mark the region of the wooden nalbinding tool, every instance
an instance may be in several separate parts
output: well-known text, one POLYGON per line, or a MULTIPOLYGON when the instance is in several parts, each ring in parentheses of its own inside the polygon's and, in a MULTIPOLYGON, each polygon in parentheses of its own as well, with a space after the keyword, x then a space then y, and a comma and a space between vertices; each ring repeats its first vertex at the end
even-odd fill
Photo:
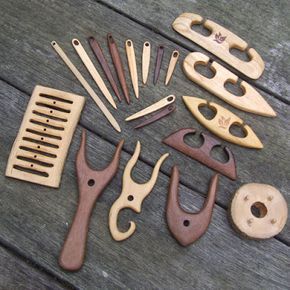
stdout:
POLYGON ((142 60, 142 79, 144 86, 147 82, 148 76, 149 71, 150 63, 151 47, 150 42, 146 41, 143 45, 142 60))
POLYGON ((118 132, 121 132, 121 129, 118 123, 99 97, 94 91, 92 88, 79 71, 70 60, 63 50, 62 49, 57 43, 56 41, 52 41, 51 44, 52 46, 61 58, 63 61, 72 72, 86 90, 91 97, 107 119, 115 130, 118 132))
POLYGON ((175 239, 183 246, 187 246, 191 244, 202 236, 206 231, 210 223, 214 206, 218 184, 218 174, 216 174, 212 177, 207 197, 203 206, 201 210, 197 213, 189 213, 184 211, 181 207, 178 199, 179 173, 178 166, 174 166, 172 170, 167 202, 166 213, 167 223, 170 231, 175 239))
POLYGON ((129 93, 126 81, 124 69, 123 65, 118 49, 117 45, 111 33, 108 33, 107 35, 108 45, 112 59, 114 65, 117 73, 118 77, 120 83, 126 100, 129 105, 130 101, 129 93))
POLYGON ((12 148, 8 161, 6 172, 6 176, 15 178, 52 187, 59 187, 63 168, 72 137, 85 102, 85 98, 81 96, 41 86, 36 86, 31 97, 19 131, 12 148))
POLYGON ((200 123, 204 125, 208 129, 221 138, 228 141, 238 145, 250 148, 255 148, 259 149, 263 148, 263 145, 259 139, 250 127, 243 122, 240 118, 228 110, 221 106, 215 103, 206 101, 206 100, 199 98, 187 96, 183 96, 183 100, 190 111, 200 123), (212 119, 208 119, 201 113, 200 108, 204 106, 209 107, 216 114, 212 119), (239 137, 234 135, 230 132, 230 128, 234 125, 242 128, 245 135, 244 137, 239 137))
POLYGON ((171 79, 175 68, 179 57, 179 52, 176 50, 175 49, 172 53, 168 67, 168 68, 165 80, 165 85, 167 86, 169 83, 171 79))
POLYGON ((131 121, 136 119, 141 118, 156 111, 158 111, 157 113, 153 115, 149 118, 140 123, 139 125, 135 126, 135 130, 136 129, 143 127, 156 121, 168 115, 174 111, 176 109, 175 102, 176 97, 174 95, 170 95, 166 97, 157 102, 142 110, 130 116, 125 119, 127 121, 131 121))
POLYGON ((118 217, 120 211, 125 208, 129 208, 133 210, 137 213, 140 213, 143 200, 147 197, 152 190, 157 180, 160 167, 164 161, 169 155, 168 153, 162 155, 155 165, 150 180, 145 183, 141 184, 137 183, 132 179, 131 174, 133 168, 137 161, 140 154, 141 146, 140 142, 138 141, 133 155, 126 165, 123 175, 123 179, 122 192, 118 198, 111 207, 109 215, 109 226, 112 237, 117 241, 121 241, 127 239, 134 233, 136 228, 136 224, 131 220, 129 228, 126 232, 120 232, 117 225, 118 217))
POLYGON ((111 105, 116 109, 117 109, 115 102, 111 94, 107 88, 103 80, 99 74, 91 60, 78 39, 72 39, 72 44, 76 51, 79 56, 92 77, 103 94, 111 105))
POLYGON ((273 237, 282 231, 287 221, 288 215, 288 206, 285 199, 278 189, 268 184, 251 183, 242 185, 235 193, 230 206, 230 219, 235 229, 244 236, 251 239, 267 239, 273 237))
POLYGON ((255 49, 249 47, 247 43, 242 39, 228 30, 214 22, 210 20, 205 20, 199 15, 192 13, 183 13, 177 18, 175 20, 172 25, 173 29, 218 57, 248 77, 254 79, 258 79, 263 73, 265 65, 262 59, 255 49), (210 36, 205 36, 194 31, 194 25, 199 25, 202 24, 206 29, 210 31, 210 36), (250 61, 245 61, 237 57, 231 53, 231 49, 236 49, 246 54, 250 61))
POLYGON ((73 271, 80 269, 84 261, 87 237, 90 217, 96 201, 106 187, 115 175, 118 169, 121 152, 124 141, 120 141, 117 147, 111 162, 106 168, 100 171, 93 170, 88 163, 86 157, 86 131, 83 129, 81 144, 76 159, 76 167, 78 180, 79 194, 78 208, 75 214, 74 219, 63 246, 59 259, 59 263, 62 268, 66 270, 73 271))
POLYGON ((158 80, 161 68, 162 61, 163 59, 164 51, 164 47, 163 45, 159 45, 157 50, 156 61, 154 75, 154 84, 155 86, 158 80))
POLYGON ((187 77, 191 80, 226 102, 239 109, 248 112, 269 117, 275 117, 276 113, 255 88, 245 81, 241 81, 240 86, 243 92, 243 95, 236 95, 227 90, 225 86, 226 83, 230 83, 234 84, 238 83, 239 78, 221 65, 214 61, 210 65, 210 69, 214 72, 214 76, 210 78, 204 76, 195 70, 197 65, 208 65, 210 61, 209 57, 199 52, 192 52, 184 60, 183 65, 183 69, 187 77))
POLYGON ((132 83, 136 98, 137 98, 138 100, 139 96, 138 77, 136 61, 134 46, 132 40, 128 39, 127 41, 126 39, 125 45, 128 63, 132 83))
POLYGON ((186 129, 181 129, 165 138, 162 142, 165 144, 170 146, 195 160, 232 179, 235 180, 237 176, 236 169, 235 159, 233 154, 227 146, 223 147, 224 151, 227 155, 228 161, 224 163, 219 161, 215 159, 211 156, 211 152, 214 147, 221 146, 221 142, 214 138, 204 133, 200 133, 203 139, 203 144, 199 148, 195 148, 188 145, 184 142, 185 136, 189 134, 196 134, 196 130, 192 128, 184 128, 186 129))
POLYGON ((110 83, 111 87, 113 88, 114 92, 119 100, 120 102, 122 99, 122 98, 116 83, 116 81, 112 73, 107 61, 99 44, 94 37, 92 37, 92 36, 88 38, 89 43, 92 50, 101 66, 107 78, 110 83))

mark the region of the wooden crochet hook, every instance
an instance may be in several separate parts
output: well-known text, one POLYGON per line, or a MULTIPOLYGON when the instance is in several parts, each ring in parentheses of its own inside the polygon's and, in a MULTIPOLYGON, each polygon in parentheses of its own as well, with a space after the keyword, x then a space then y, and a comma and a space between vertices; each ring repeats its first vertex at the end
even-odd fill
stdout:
POLYGON ((245 41, 230 31, 210 20, 205 20, 199 15, 192 13, 183 13, 177 18, 175 20, 172 25, 175 30, 181 34, 215 55, 242 73, 247 76, 253 79, 258 79, 263 73, 265 65, 261 57, 255 49, 249 47, 245 41), (237 57, 231 53, 232 47, 246 53, 250 60, 249 61, 245 61, 237 57), (208 36, 205 36, 193 30, 194 25, 198 25, 201 24, 212 33, 208 36))
POLYGON ((108 45, 112 59, 119 79, 125 98, 128 104, 130 103, 130 100, 129 93, 126 81, 124 69, 120 55, 118 49, 117 45, 111 33, 107 34, 108 45))
POLYGON ((83 130, 81 144, 77 155, 76 162, 79 190, 79 198, 78 207, 72 224, 62 249, 59 259, 59 263, 62 268, 66 270, 73 271, 79 270, 84 261, 89 222, 92 211, 96 201, 106 187, 115 175, 118 169, 121 152, 124 140, 120 141, 117 147, 111 163, 103 170, 99 171, 91 169, 87 161, 85 148, 86 144, 86 135, 85 130, 83 130))
POLYGON ((92 77, 103 94, 110 104, 116 109, 117 109, 116 104, 111 94, 108 90, 103 80, 99 74, 91 60, 86 52, 83 47, 79 40, 74 38, 72 41, 72 44, 76 51, 79 56, 92 77))
POLYGON ((143 200, 147 197, 152 190, 157 180, 160 167, 164 161, 169 155, 168 153, 161 156, 155 165, 150 180, 143 184, 136 183, 131 176, 131 172, 139 157, 141 149, 141 145, 139 141, 138 141, 133 155, 126 165, 123 176, 123 180, 122 191, 118 199, 115 201, 110 210, 109 217, 109 226, 112 237, 117 241, 121 241, 127 239, 134 233, 136 228, 136 224, 132 221, 130 221, 129 228, 126 232, 120 232, 117 225, 118 216, 120 211, 125 208, 129 208, 133 210, 137 213, 140 213, 143 200))
POLYGON ((183 96, 183 100, 188 108, 198 121, 215 134, 221 138, 228 141, 238 145, 250 148, 255 148, 259 149, 263 148, 263 145, 259 139, 250 127, 243 122, 240 118, 228 110, 221 106, 215 103, 206 101, 206 100, 199 98, 187 96, 183 96), (209 120, 205 118, 202 114, 199 109, 201 106, 206 106, 212 109, 216 113, 214 117, 209 120), (232 125, 236 125, 241 127, 245 133, 245 137, 241 137, 235 136, 231 134, 230 129, 232 125))
POLYGON ((211 59, 207 56, 198 52, 192 52, 184 60, 183 69, 187 77, 191 80, 226 102, 239 109, 248 112, 269 117, 275 117, 276 113, 255 88, 243 80, 240 85, 244 93, 241 97, 229 92, 224 85, 228 82, 235 84, 237 83, 239 78, 234 74, 215 61, 211 63, 210 68, 215 74, 213 78, 207 78, 195 70, 196 65, 207 65, 211 59))
POLYGON ((171 79, 175 68, 179 57, 179 52, 176 50, 175 49, 172 53, 169 64, 166 76, 165 83, 166 87, 168 85, 171 79))
POLYGON ((150 64, 151 46, 150 42, 146 41, 143 45, 142 62, 142 78, 143 84, 146 84, 147 82, 149 70, 150 64))
POLYGON ((116 83, 116 81, 112 73, 108 63, 99 44, 94 37, 92 37, 92 36, 88 38, 89 43, 92 50, 101 66, 115 94, 119 100, 120 101, 122 101, 122 98, 116 83))
POLYGON ((215 201, 218 183, 218 174, 216 174, 212 177, 207 197, 205 202, 201 210, 197 213, 189 213, 184 211, 181 207, 178 200, 179 171, 177 166, 174 166, 172 170, 169 191, 168 195, 166 213, 167 223, 170 231, 175 239, 183 246, 187 246, 195 241, 201 237, 207 230, 211 220, 214 205, 215 201))
POLYGON ((129 69, 131 77, 132 83, 136 98, 138 99, 139 97, 138 77, 137 69, 136 60, 135 54, 134 47, 132 40, 128 39, 125 44, 126 51, 129 69))
POLYGON ((79 71, 70 60, 63 50, 62 49, 57 43, 56 41, 52 41, 51 44, 52 46, 61 58, 63 61, 72 72, 89 94, 102 112, 113 127, 117 132, 121 132, 121 128, 116 120, 107 108, 102 101, 94 91, 92 88, 84 78, 79 71))

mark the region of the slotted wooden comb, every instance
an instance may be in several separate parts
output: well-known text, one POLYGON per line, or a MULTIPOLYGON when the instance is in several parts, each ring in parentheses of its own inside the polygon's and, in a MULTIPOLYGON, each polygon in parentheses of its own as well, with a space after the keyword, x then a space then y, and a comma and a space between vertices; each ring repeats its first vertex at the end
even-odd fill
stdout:
POLYGON ((17 136, 14 142, 8 161, 6 172, 6 176, 15 178, 52 187, 59 187, 61 175, 68 150, 71 140, 85 102, 85 98, 81 96, 49 88, 41 86, 36 86, 30 100, 17 136))

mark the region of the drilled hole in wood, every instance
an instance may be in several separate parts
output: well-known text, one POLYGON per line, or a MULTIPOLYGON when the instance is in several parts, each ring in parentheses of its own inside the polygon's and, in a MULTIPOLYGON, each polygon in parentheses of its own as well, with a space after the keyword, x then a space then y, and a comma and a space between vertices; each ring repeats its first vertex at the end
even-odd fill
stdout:
POLYGON ((254 216, 258 218, 262 218, 266 216, 267 212, 267 209, 264 203, 260 202, 255 202, 251 207, 251 212, 254 216))
POLYGON ((127 41, 127 44, 130 48, 131 46, 131 41, 127 41))
POLYGON ((134 199, 135 198, 131 195, 129 195, 127 199, 129 200, 127 201, 133 201, 134 199))
POLYGON ((248 135, 247 134, 245 130, 242 125, 235 123, 230 126, 229 130, 231 134, 237 137, 244 138, 248 135))
POLYGON ((159 49, 163 50, 164 48, 164 46, 159 46, 159 49))
POLYGON ((167 98, 168 103, 169 102, 173 100, 173 96, 171 96, 167 98))
POLYGON ((216 73, 214 69, 214 68, 211 67, 211 63, 209 61, 207 64, 201 63, 196 63, 194 66, 194 68, 198 73, 207 78, 210 79, 214 77, 216 73))
POLYGON ((212 106, 201 104, 203 105, 200 105, 198 109, 199 109, 200 113, 208 120, 211 120, 216 116, 217 112, 216 112, 215 108, 211 107, 212 106))
POLYGON ((173 55, 173 57, 177 57, 178 56, 178 52, 174 52, 173 55))
POLYGON ((92 187, 93 186, 95 185, 95 180, 93 179, 89 179, 88 182, 88 186, 92 187))
POLYGON ((210 30, 205 27, 204 27, 203 23, 198 23, 194 24, 194 22, 191 26, 191 29, 200 34, 204 36, 210 36, 212 34, 211 30, 210 30))
POLYGON ((145 46, 148 47, 149 45, 148 41, 147 43, 146 41, 145 46))
POLYGON ((187 227, 190 225, 190 221, 188 220, 184 220, 183 223, 184 226, 187 227))
POLYGON ((74 45, 79 45, 79 44, 78 40, 74 40, 74 45))

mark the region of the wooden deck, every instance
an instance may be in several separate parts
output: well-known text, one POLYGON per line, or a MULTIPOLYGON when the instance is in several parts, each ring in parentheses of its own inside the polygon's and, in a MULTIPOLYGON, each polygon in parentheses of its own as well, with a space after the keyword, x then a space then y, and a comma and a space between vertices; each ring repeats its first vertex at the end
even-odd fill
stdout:
MULTIPOLYGON (((0 103, 0 166, 1 170, 0 223, 0 289, 112 289, 126 288, 139 289, 233 289, 290 289, 290 224, 289 220, 283 232, 276 237, 266 241, 252 241, 241 238, 229 224, 227 210, 233 193, 244 183, 253 182, 268 183, 278 188, 290 202, 290 44, 289 39, 290 31, 289 0, 254 1, 166 0, 86 1, 0 0, 0 103), (192 95, 212 100, 232 110, 248 123, 262 140, 265 148, 259 151, 228 144, 236 156, 239 179, 235 182, 221 176, 212 222, 206 234, 197 242, 186 248, 179 246, 169 233, 164 216, 168 184, 172 165, 178 164, 181 172, 180 199, 184 208, 191 211, 198 210, 203 203, 210 178, 213 174, 211 170, 162 144, 161 140, 175 130, 184 127, 194 127, 201 131, 207 132, 187 111, 181 100, 181 95, 192 95), (267 66, 260 80, 248 81, 257 88, 278 114, 274 119, 248 114, 234 109, 188 80, 178 65, 170 86, 164 87, 164 80, 171 51, 176 48, 180 51, 182 61, 191 50, 205 51, 172 30, 171 23, 181 12, 195 12, 213 20, 226 27, 244 39, 261 54, 267 66), (59 189, 53 189, 4 177, 7 160, 33 88, 38 84, 87 96, 86 105, 71 145, 59 189), (112 129, 92 100, 49 45, 52 40, 57 40, 99 95, 102 95, 91 79, 71 45, 71 38, 78 37, 93 58, 85 38, 92 35, 99 40, 109 60, 106 37, 107 32, 112 32, 119 46, 122 58, 126 65, 124 43, 127 38, 133 39, 138 63, 139 75, 141 79, 141 53, 144 40, 151 41, 153 51, 148 85, 140 88, 140 100, 134 99, 131 84, 130 92, 133 102, 128 107, 123 100, 114 113, 123 130, 121 135, 112 129), (126 138, 121 158, 121 169, 98 201, 91 220, 85 264, 79 272, 69 273, 60 269, 57 262, 59 253, 76 209, 78 194, 74 162, 82 127, 88 130, 88 153, 92 167, 101 168, 108 163, 120 138, 126 138), (172 156, 163 165, 158 181, 153 191, 145 201, 140 215, 127 211, 122 212, 120 225, 125 229, 130 218, 137 222, 137 232, 129 239, 120 243, 113 241, 108 230, 108 210, 121 191, 122 170, 133 152, 137 140, 141 140, 142 148, 140 160, 133 174, 136 181, 145 181, 150 175, 152 167, 162 153, 169 152, 172 156), (132 125, 124 122, 124 117, 170 94, 177 95, 177 113, 135 132, 132 125), (153 70, 156 51, 158 44, 164 44, 166 48, 160 79, 157 85, 153 86, 153 70)), ((215 150, 216 158, 223 158, 222 151, 215 150)), ((197 144, 196 139, 188 138, 188 143, 197 144)), ((130 85, 129 73, 126 66, 127 80, 130 85)))

